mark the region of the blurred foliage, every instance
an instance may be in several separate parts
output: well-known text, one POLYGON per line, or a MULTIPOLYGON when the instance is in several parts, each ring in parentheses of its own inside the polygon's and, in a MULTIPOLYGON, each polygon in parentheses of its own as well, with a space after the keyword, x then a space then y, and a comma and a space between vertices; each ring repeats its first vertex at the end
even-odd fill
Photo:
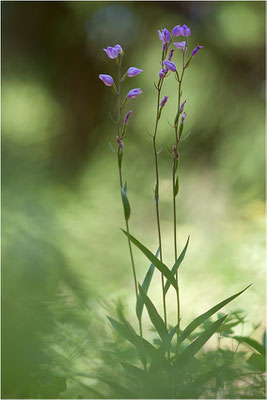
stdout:
MULTIPOLYGON (((178 214, 179 222, 179 247, 183 247, 186 236, 191 233, 191 241, 181 278, 183 324, 200 312, 231 288, 233 292, 253 281, 250 292, 238 300, 238 306, 247 311, 249 321, 256 323, 263 319, 264 311, 263 255, 264 251, 264 26, 265 4, 261 2, 12 2, 2 1, 2 198, 3 202, 2 245, 2 398, 52 398, 60 396, 75 398, 95 382, 91 375, 96 366, 116 359, 121 350, 117 346, 101 363, 98 350, 106 339, 113 347, 102 318, 103 308, 94 299, 105 299, 109 304, 118 296, 128 298, 129 307, 134 304, 134 296, 126 242, 119 228, 123 221, 115 160, 107 144, 114 141, 115 133, 108 117, 113 99, 109 91, 98 78, 99 73, 114 73, 113 65, 101 49, 119 42, 125 51, 126 68, 133 65, 144 70, 143 74, 127 82, 125 91, 133 86, 142 87, 144 94, 132 102, 133 112, 125 152, 125 165, 134 231, 152 249, 157 249, 153 203, 154 174, 151 141, 146 131, 152 131, 156 104, 153 81, 157 76, 160 45, 156 29, 185 23, 192 28, 192 47, 197 44, 204 45, 203 53, 192 64, 185 81, 184 92, 187 99, 187 129, 193 131, 182 147, 182 174, 178 214), (74 371, 88 371, 87 381, 79 379, 74 371)), ((167 151, 162 151, 160 159, 163 240, 166 251, 166 262, 172 259, 170 196, 171 191, 170 160, 167 151)), ((171 120, 174 108, 170 101, 161 120, 159 142, 167 146, 172 144, 171 120)), ((142 281, 147 266, 142 255, 135 253, 139 276, 142 281)), ((166 94, 173 100, 176 94, 170 82, 166 84, 166 94)), ((160 306, 157 283, 152 291, 156 304, 160 306)), ((175 317, 174 300, 170 294, 168 304, 175 317)), ((256 340, 262 336, 262 325, 256 333, 256 340)), ((102 394, 91 392, 93 398, 102 394)))

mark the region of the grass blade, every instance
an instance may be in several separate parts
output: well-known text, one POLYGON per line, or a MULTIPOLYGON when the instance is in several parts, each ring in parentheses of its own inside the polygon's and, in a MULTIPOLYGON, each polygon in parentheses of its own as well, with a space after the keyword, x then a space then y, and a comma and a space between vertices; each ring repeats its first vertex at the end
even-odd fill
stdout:
POLYGON ((238 342, 247 344, 259 353, 264 356, 265 356, 265 351, 264 346, 255 340, 249 337, 235 336, 233 336, 233 339, 237 340, 238 342))
POLYGON ((178 357, 176 361, 177 368, 178 367, 182 366, 182 368, 192 360, 196 353, 200 350, 213 334, 217 331, 224 321, 228 315, 225 315, 209 326, 203 333, 199 335, 197 339, 192 342, 178 357))
POLYGON ((178 323, 177 325, 173 327, 169 333, 167 334, 162 343, 160 347, 160 351, 164 354, 163 355, 169 350, 171 346, 171 342, 173 338, 173 337, 177 331, 178 327, 178 323))
MULTIPOLYGON (((148 270, 144 280, 142 284, 142 289, 143 289, 146 294, 150 285, 151 281, 154 271, 155 267, 154 264, 151 264, 148 270)), ((139 320, 141 319, 144 305, 143 299, 139 292, 136 305, 136 313, 137 317, 139 320)), ((158 257, 159 251, 159 247, 155 255, 155 257, 158 257)))
POLYGON ((159 334, 162 340, 164 340, 168 333, 164 322, 158 313, 155 307, 140 285, 139 286, 139 291, 143 299, 144 303, 146 307, 151 321, 154 326, 159 334))
POLYGON ((121 364, 125 370, 127 372, 131 375, 139 379, 144 379, 144 378, 146 375, 145 371, 131 364, 125 362, 121 362, 121 364))
MULTIPOLYGON (((176 261, 173 267, 172 268, 171 272, 174 277, 176 273, 176 272, 181 264, 185 256, 186 252, 189 242, 190 237, 189 235, 185 246, 180 255, 176 261)), ((167 292, 170 286, 170 285, 169 281, 167 281, 164 288, 164 294, 166 295, 167 292)))
POLYGON ((176 290, 177 288, 177 284, 175 279, 168 267, 166 265, 153 255, 153 253, 148 249, 134 237, 126 232, 126 231, 122 229, 122 230, 135 246, 139 248, 139 249, 155 266, 165 277, 173 286, 176 290))
POLYGON ((251 286, 251 284, 244 289, 236 294, 229 297, 210 309, 206 312, 202 314, 192 321, 184 330, 181 334, 179 338, 179 344, 183 342, 195 329, 209 318, 215 313, 227 304, 233 300, 241 294, 251 286))

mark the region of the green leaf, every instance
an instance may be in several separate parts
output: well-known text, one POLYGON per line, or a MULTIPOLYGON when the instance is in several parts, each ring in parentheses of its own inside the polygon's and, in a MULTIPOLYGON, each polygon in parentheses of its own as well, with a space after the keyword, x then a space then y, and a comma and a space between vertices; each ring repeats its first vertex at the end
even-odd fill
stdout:
POLYGON ((174 188, 174 197, 176 197, 178 193, 179 189, 179 181, 177 176, 174 188))
POLYGON ((226 318, 228 316, 226 315, 210 325, 204 332, 199 335, 197 339, 196 339, 187 347, 185 349, 178 357, 176 361, 176 365, 183 368, 183 367, 191 361, 195 355, 204 345, 209 339, 219 328, 226 318))
POLYGON ((163 340, 164 340, 168 333, 164 322, 158 313, 155 307, 140 285, 139 286, 139 291, 143 299, 144 303, 146 307, 151 321, 154 326, 162 339, 163 340))
POLYGON ((113 380, 111 381, 110 379, 99 377, 101 376, 97 376, 98 379, 105 383, 113 389, 114 393, 116 396, 117 398, 118 394, 121 395, 122 395, 127 398, 132 398, 132 393, 128 390, 113 380))
POLYGON ((109 145, 112 152, 115 153, 115 150, 110 141, 109 144, 109 145))
POLYGON ((136 340, 132 334, 124 325, 119 322, 108 316, 109 317, 107 317, 113 327, 119 334, 120 335, 128 341, 135 346, 136 346, 136 340))
POLYGON ((134 237, 126 232, 126 231, 122 229, 122 230, 135 246, 139 248, 139 249, 155 266, 165 277, 173 286, 176 290, 177 289, 177 285, 176 281, 168 267, 166 265, 153 255, 154 254, 143 245, 134 237))
POLYGON ((178 323, 176 326, 174 326, 168 334, 169 335, 165 336, 164 340, 163 340, 159 350, 163 353, 163 355, 169 350, 171 346, 171 342, 173 338, 173 337, 177 331, 178 327, 178 323))
MULTIPOLYGON (((142 284, 142 289, 143 289, 146 294, 150 285, 151 281, 154 271, 155 267, 154 264, 151 264, 148 270, 144 280, 142 284)), ((143 299, 139 292, 137 299, 136 308, 136 313, 137 317, 139 320, 141 319, 144 305, 143 299)), ((159 251, 160 250, 158 247, 157 253, 156 251, 155 257, 158 257, 159 251)))
POLYGON ((181 343, 200 325, 209 318, 215 313, 227 304, 233 300, 241 294, 251 286, 252 285, 250 285, 246 287, 246 288, 234 295, 233 295, 219 303, 215 306, 210 309, 206 312, 202 314, 192 321, 184 330, 181 334, 179 338, 179 343, 181 343))
POLYGON ((190 136, 191 131, 188 131, 181 139, 181 141, 183 141, 188 138, 189 134, 190 136))
POLYGON ((125 370, 127 372, 135 377, 137 377, 139 379, 144 379, 144 378, 146 375, 145 371, 131 364, 125 362, 121 362, 121 364, 125 370))
POLYGON ((181 138, 183 131, 183 127, 184 125, 181 121, 179 128, 179 138, 181 138))
MULTIPOLYGON (((175 263, 173 267, 172 268, 171 272, 174 277, 176 273, 176 272, 181 264, 185 256, 189 242, 190 237, 189 235, 185 246, 175 263)), ((170 285, 169 281, 167 281, 164 288, 164 294, 166 295, 167 292, 170 286, 170 285)))
POLYGON ((126 194, 127 189, 127 185, 126 184, 126 192, 125 189, 124 189, 121 188, 122 200, 124 209, 124 213, 126 221, 128 221, 129 220, 131 211, 129 202, 127 196, 127 192, 126 194))
POLYGON ((265 372, 265 363, 266 365, 265 359, 266 358, 261 355, 256 353, 253 353, 249 358, 247 361, 251 368, 254 370, 260 371, 264 373, 265 372))
POLYGON ((233 336, 233 340, 234 339, 241 343, 244 343, 248 345, 258 352, 262 355, 265 356, 265 350, 263 345, 255 340, 249 337, 235 336, 233 336))

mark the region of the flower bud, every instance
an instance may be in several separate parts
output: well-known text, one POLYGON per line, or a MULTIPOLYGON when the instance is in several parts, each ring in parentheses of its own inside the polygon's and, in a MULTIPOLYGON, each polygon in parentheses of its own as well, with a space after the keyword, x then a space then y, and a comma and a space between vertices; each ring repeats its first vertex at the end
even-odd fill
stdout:
POLYGON ((128 78, 129 77, 133 77, 141 73, 142 72, 144 71, 142 70, 134 67, 130 67, 127 71, 128 78))
POLYGON ((110 75, 104 74, 100 74, 99 77, 104 83, 107 86, 112 86, 114 85, 114 81, 112 77, 110 75))
POLYGON ((165 105, 168 99, 167 95, 166 97, 165 95, 164 97, 160 103, 160 107, 163 108, 165 105))
POLYGON ((204 47, 202 46, 197 46, 192 52, 191 56, 193 57, 193 56, 197 54, 200 49, 204 47))
POLYGON ((125 115, 124 120, 124 124, 127 125, 129 118, 132 112, 132 110, 131 110, 125 115))
POLYGON ((129 99, 135 98, 139 95, 143 93, 141 89, 139 88, 135 88, 137 89, 131 89, 128 93, 126 97, 129 99))
POLYGON ((167 69, 164 68, 159 71, 159 76, 160 78, 164 78, 167 72, 167 69))
POLYGON ((172 50, 174 49, 170 50, 168 58, 168 61, 172 61, 171 60, 173 56, 174 50, 172 50))
POLYGON ((165 61, 167 60, 163 61, 163 62, 167 69, 173 72, 177 71, 176 70, 176 66, 173 62, 169 61, 165 61))
POLYGON ((122 141, 119 136, 116 136, 116 139, 119 147, 122 152, 124 149, 124 145, 122 141))
POLYGON ((183 109, 186 102, 186 99, 181 105, 179 109, 179 113, 181 113, 183 109))
POLYGON ((179 155, 178 151, 177 150, 175 145, 172 146, 173 154, 174 158, 177 159, 178 159, 179 155))
POLYGON ((185 111, 182 115, 181 120, 182 125, 183 124, 185 119, 187 115, 187 114, 185 111))

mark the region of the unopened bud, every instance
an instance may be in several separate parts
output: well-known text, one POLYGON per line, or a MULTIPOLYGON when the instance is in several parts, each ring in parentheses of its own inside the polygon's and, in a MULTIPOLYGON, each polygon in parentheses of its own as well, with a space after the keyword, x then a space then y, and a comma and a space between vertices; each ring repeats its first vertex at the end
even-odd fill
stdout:
POLYGON ((122 141, 119 136, 116 136, 116 139, 119 147, 122 152, 124 149, 124 145, 122 141))

